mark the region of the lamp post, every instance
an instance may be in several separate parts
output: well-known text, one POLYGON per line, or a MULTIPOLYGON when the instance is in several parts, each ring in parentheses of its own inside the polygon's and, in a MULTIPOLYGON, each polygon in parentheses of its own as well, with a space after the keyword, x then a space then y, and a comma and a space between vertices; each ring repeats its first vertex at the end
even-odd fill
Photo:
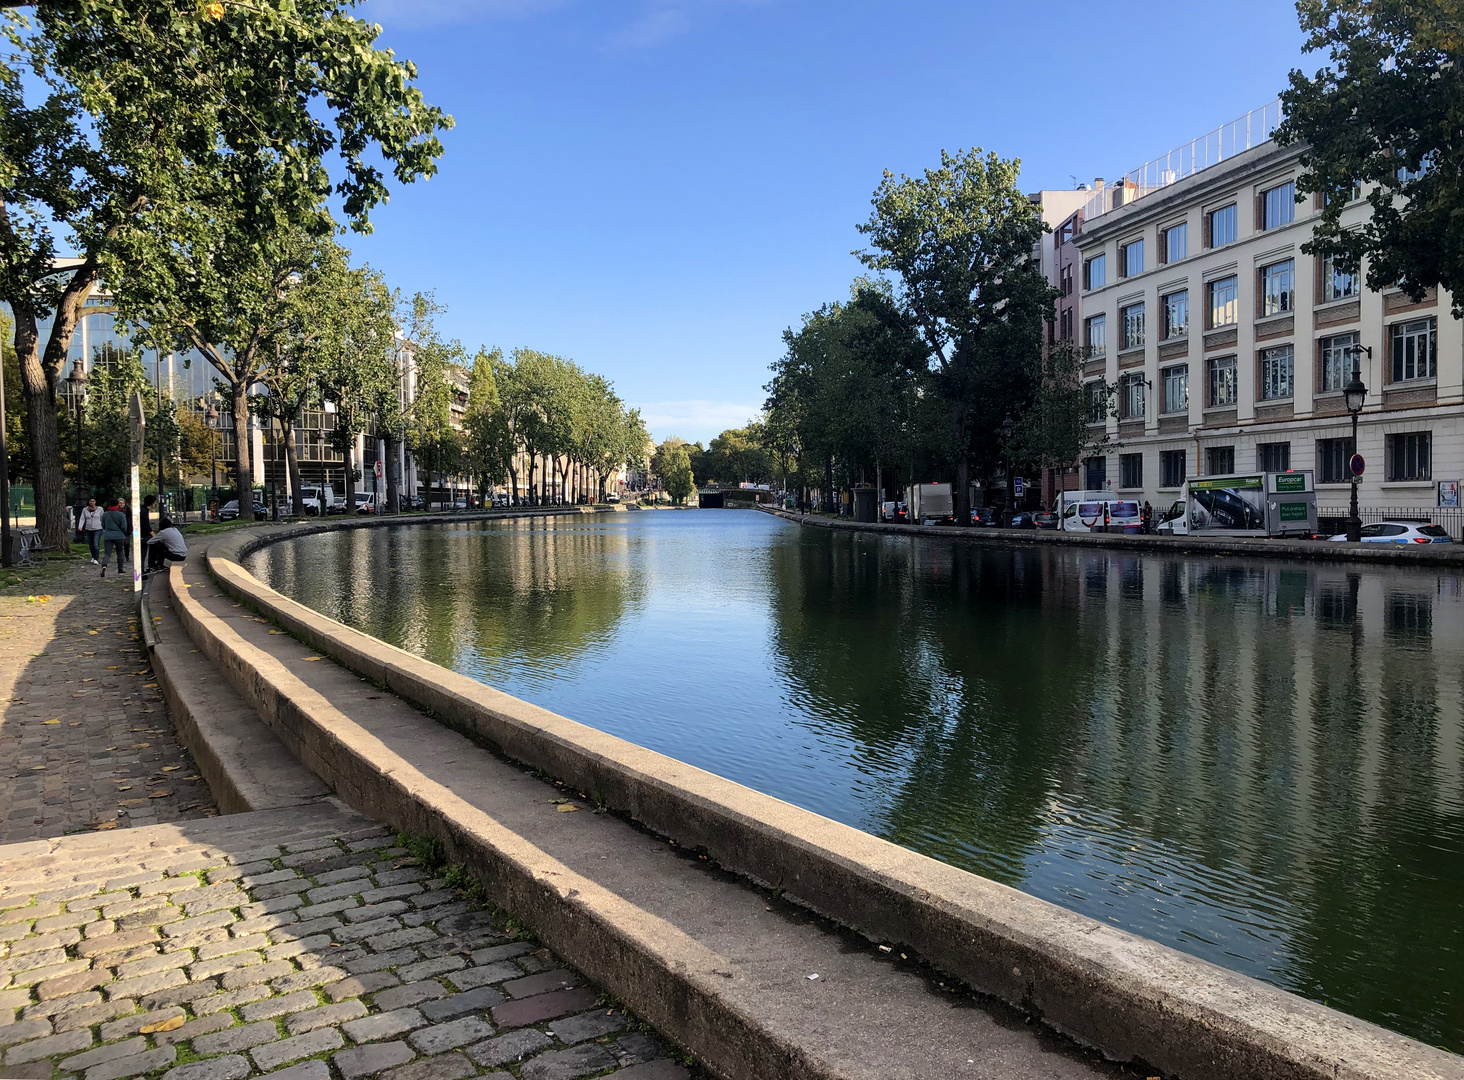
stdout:
POLYGON ((84 505, 85 501, 85 487, 83 453, 83 430, 84 408, 88 377, 84 369, 82 360, 78 357, 73 364, 73 368, 66 380, 69 384, 76 417, 77 442, 78 498, 84 505))
POLYGON ((1013 469, 1011 446, 1015 424, 1009 413, 1001 424, 1006 462, 1007 505, 1003 526, 1010 525, 1015 508, 1013 469))
MULTIPOLYGON (((214 402, 210 401, 205 411, 205 418, 211 433, 211 496, 209 512, 217 502, 217 431, 220 413, 214 402)), ((207 520, 208 511, 205 511, 205 520, 207 520)))
MULTIPOLYGON (((1353 364, 1351 379, 1343 390, 1345 405, 1351 416, 1353 457, 1357 454, 1358 422, 1367 392, 1366 387, 1361 380, 1360 365, 1361 354, 1365 351, 1371 360, 1372 348, 1354 344, 1351 349, 1353 364)), ((1361 542, 1361 525, 1358 500, 1358 488, 1359 476, 1354 473, 1351 477, 1351 490, 1349 516, 1346 523, 1346 535, 1349 542, 1361 542)), ((1351 468, 1349 460, 1349 473, 1351 468)))

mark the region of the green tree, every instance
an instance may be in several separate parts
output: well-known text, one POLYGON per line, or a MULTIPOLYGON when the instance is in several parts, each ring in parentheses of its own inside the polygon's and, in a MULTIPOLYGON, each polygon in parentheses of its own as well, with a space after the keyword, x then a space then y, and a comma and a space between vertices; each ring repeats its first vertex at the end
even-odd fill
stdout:
MULTIPOLYGON (((379 409, 381 428, 387 439, 388 477, 388 503, 393 513, 400 509, 395 466, 398 445, 404 441, 418 460, 429 464, 429 471, 440 471, 445 462, 457 462, 462 450, 457 433, 451 428, 451 407, 455 390, 452 375, 464 367, 467 355, 459 340, 444 341, 436 327, 437 319, 447 311, 444 305, 438 304, 433 293, 417 292, 409 301, 397 296, 398 319, 403 335, 402 351, 411 351, 413 377, 410 395, 395 387, 384 395, 379 409)), ((398 382, 405 379, 404 358, 398 358, 398 382)))
POLYGON ((475 356, 470 370, 468 396, 463 423, 464 458, 468 472, 473 478, 480 495, 486 499, 493 487, 510 479, 512 458, 516 447, 507 412, 498 394, 498 374, 505 368, 501 349, 488 350, 483 347, 475 356))
POLYGON ((1017 420, 1030 407, 1035 391, 1033 359, 1041 353, 1043 322, 1050 317, 1055 294, 1031 254, 1044 232, 1038 209, 1017 187, 1020 163, 976 150, 952 155, 942 150, 940 167, 915 178, 886 174, 873 199, 874 213, 859 229, 870 239, 870 249, 855 253, 872 270, 896 275, 896 295, 921 343, 932 375, 931 388, 947 405, 957 498, 957 522, 970 523, 969 486, 972 462, 989 474, 1001 466, 1006 449, 999 434, 1006 416, 1017 420))
POLYGON ((1464 25, 1457 0, 1298 0, 1297 7, 1307 52, 1326 52, 1329 63, 1311 76, 1294 69, 1282 98, 1286 116, 1275 136, 1282 144, 1306 144, 1299 190, 1325 195, 1325 207, 1304 252, 1334 255, 1344 266, 1364 267, 1370 289, 1402 288, 1418 301, 1429 288, 1440 285, 1452 292, 1455 317, 1464 317, 1464 113, 1464 25), (1341 217, 1356 185, 1367 185, 1371 212, 1365 222, 1343 226, 1341 217))
POLYGON ((48 545, 66 543, 56 397, 63 366, 87 296, 104 272, 111 286, 124 292, 135 275, 149 273, 156 244, 128 244, 138 230, 170 236, 198 232, 193 220, 219 214, 259 242, 292 224, 322 233, 333 227, 326 203, 332 195, 353 228, 369 229, 369 211, 388 194, 382 167, 366 157, 374 149, 401 184, 432 173, 443 148, 435 134, 452 120, 424 102, 414 84, 415 68, 373 44, 380 27, 352 17, 344 0, 270 0, 200 4, 195 0, 80 0, 36 5, 27 24, 7 6, 10 51, 0 65, 0 296, 15 316, 15 343, 22 379, 40 532, 48 545), (56 265, 63 244, 80 257, 74 264, 56 265), (38 330, 48 318, 51 327, 44 343, 38 330))
POLYGON ((652 455, 651 470, 660 480, 663 488, 675 503, 684 503, 695 490, 692 466, 686 443, 675 437, 663 442, 652 455))

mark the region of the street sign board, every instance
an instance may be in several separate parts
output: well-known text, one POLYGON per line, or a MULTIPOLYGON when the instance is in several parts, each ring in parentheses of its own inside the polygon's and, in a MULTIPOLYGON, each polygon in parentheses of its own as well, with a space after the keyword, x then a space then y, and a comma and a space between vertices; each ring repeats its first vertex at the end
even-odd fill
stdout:
POLYGON ((381 479, 383 476, 383 463, 379 460, 375 462, 374 469, 374 473, 377 479, 381 479))
POLYGON ((1355 453, 1350 459, 1349 464, 1349 468, 1352 475, 1356 477, 1362 477, 1365 467, 1365 462, 1362 455, 1355 453))
POLYGON ((1013 483, 1014 495, 1019 498, 1023 497, 1025 489, 1025 482, 1023 476, 1014 476, 1013 483))

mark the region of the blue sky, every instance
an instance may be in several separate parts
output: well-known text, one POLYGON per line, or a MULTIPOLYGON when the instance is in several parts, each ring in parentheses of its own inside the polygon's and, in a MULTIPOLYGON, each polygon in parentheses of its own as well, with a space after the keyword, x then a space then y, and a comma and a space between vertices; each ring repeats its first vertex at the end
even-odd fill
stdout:
POLYGON ((382 42, 416 63, 427 98, 455 115, 439 177, 398 191, 375 215, 376 233, 346 241, 404 291, 433 289, 449 309, 443 329, 467 345, 527 346, 563 355, 612 379, 627 403, 642 408, 654 436, 705 440, 755 413, 784 329, 824 302, 843 298, 860 267, 851 255, 883 169, 913 173, 939 162, 939 150, 978 146, 1023 159, 1023 187, 1032 190, 1115 176, 1274 97, 1292 66, 1318 67, 1318 57, 1302 58, 1294 8, 1285 0, 1232 0, 1226 4, 1107 2, 1037 4, 902 0, 366 0, 359 13, 384 25, 382 42))

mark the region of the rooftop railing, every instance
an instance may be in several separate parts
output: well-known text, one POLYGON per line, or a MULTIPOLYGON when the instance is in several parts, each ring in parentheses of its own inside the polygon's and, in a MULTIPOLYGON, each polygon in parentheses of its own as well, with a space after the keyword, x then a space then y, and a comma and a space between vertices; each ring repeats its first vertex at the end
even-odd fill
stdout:
POLYGON ((1084 220, 1089 221, 1153 193, 1270 140, 1282 120, 1282 107, 1279 97, 1131 171, 1113 184, 1092 193, 1084 208, 1084 220))

